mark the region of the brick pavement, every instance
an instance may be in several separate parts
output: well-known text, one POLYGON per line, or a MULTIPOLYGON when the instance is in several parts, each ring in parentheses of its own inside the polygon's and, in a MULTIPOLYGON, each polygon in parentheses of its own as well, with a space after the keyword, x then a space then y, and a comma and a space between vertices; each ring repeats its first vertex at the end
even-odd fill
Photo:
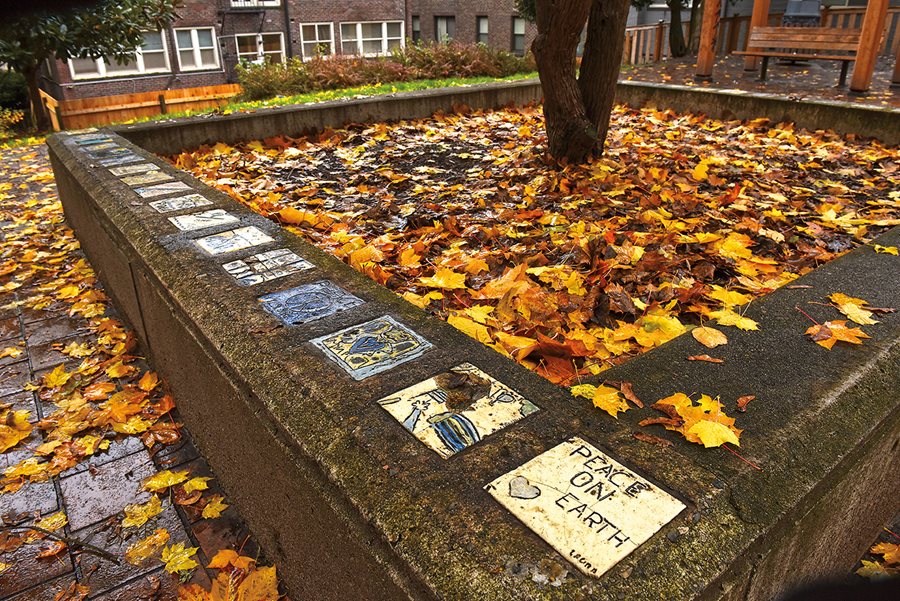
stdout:
MULTIPOLYGON (((219 549, 238 549, 242 555, 258 558, 259 551, 234 508, 228 508, 216 519, 202 519, 192 507, 173 504, 171 494, 162 497, 163 512, 138 528, 122 528, 121 522, 126 505, 146 502, 151 495, 141 488, 143 479, 162 470, 190 470, 190 476, 212 476, 207 464, 194 447, 186 430, 182 429, 180 440, 151 454, 138 436, 105 432, 110 446, 44 482, 29 482, 16 492, 0 493, 0 513, 6 529, 0 532, 0 600, 89 599, 105 600, 176 599, 179 581, 164 570, 158 554, 138 567, 120 559, 126 548, 159 528, 168 529, 171 544, 184 541, 188 546, 200 548, 195 558, 200 565, 187 580, 208 589, 217 571, 204 568, 219 549), (3 553, 6 536, 23 533, 8 527, 32 523, 36 516, 47 516, 64 510, 69 522, 59 534, 96 546, 119 558, 119 564, 92 553, 69 548, 51 557, 37 558, 38 553, 53 543, 48 539, 35 541, 3 553)), ((60 300, 38 310, 19 303, 44 293, 42 275, 5 270, 0 282, 0 348, 20 349, 22 354, 0 358, 0 404, 11 404, 14 410, 30 410, 29 422, 37 422, 48 417, 58 408, 25 385, 37 381, 62 362, 72 371, 81 361, 60 352, 71 343, 84 343, 96 338, 84 317, 69 315, 70 305, 60 300)), ((60 221, 61 209, 55 202, 55 191, 44 146, 2 151, 0 174, 0 254, 3 266, 25 263, 18 235, 29 227, 45 234, 71 237, 71 231, 60 221), (50 208, 31 219, 23 217, 27 206, 50 208)), ((34 455, 35 449, 48 440, 37 427, 29 437, 0 455, 0 472, 34 455)), ((63 252, 65 262, 73 263, 84 257, 78 250, 63 252)), ((140 358, 132 364, 142 373, 151 368, 140 358)), ((205 494, 225 494, 212 482, 205 494)), ((106 316, 115 317, 114 309, 108 306, 106 316)))

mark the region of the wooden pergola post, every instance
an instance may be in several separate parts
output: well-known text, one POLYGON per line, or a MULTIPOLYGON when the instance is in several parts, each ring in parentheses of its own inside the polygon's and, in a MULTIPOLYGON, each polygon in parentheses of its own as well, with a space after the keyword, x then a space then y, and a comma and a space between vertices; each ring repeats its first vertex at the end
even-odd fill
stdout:
POLYGON ((863 20, 856 60, 850 85, 850 90, 854 92, 864 92, 869 89, 885 24, 889 0, 869 0, 863 20))
POLYGON ((720 18, 721 0, 705 0, 704 3, 701 28, 700 42, 695 78, 707 80, 711 78, 716 49, 716 42, 720 18))
MULTIPOLYGON (((770 0, 755 0, 753 4, 752 14, 750 24, 750 29, 757 27, 764 27, 768 25, 768 17, 770 6, 770 0)), ((745 71, 754 71, 758 69, 760 57, 748 56, 745 57, 744 68, 745 71)))
POLYGON ((895 64, 892 77, 891 88, 900 88, 900 44, 898 44, 898 48, 897 55, 895 58, 895 64))

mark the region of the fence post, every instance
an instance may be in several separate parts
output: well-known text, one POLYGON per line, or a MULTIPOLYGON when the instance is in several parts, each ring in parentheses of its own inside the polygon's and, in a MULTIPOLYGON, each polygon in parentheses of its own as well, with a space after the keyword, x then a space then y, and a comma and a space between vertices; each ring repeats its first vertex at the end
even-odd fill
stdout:
MULTIPOLYGON (((900 44, 898 44, 898 48, 895 59, 895 63, 890 87, 896 89, 900 88, 900 44)), ((898 31, 897 35, 900 35, 900 31, 898 31)))
POLYGON ((665 34, 665 21, 661 19, 658 22, 656 30, 654 51, 653 62, 659 62, 662 57, 662 48, 663 38, 665 34))
POLYGON ((829 27, 830 6, 824 6, 821 11, 821 15, 820 26, 823 27, 829 27))
POLYGON ((159 106, 160 104, 160 110, 161 114, 167 114, 167 107, 166 103, 165 96, 162 92, 158 96, 159 106))
POLYGON ((720 14, 721 0, 704 0, 703 17, 701 28, 700 42, 695 79, 704 80, 711 80, 716 51, 716 41, 718 33, 720 14))

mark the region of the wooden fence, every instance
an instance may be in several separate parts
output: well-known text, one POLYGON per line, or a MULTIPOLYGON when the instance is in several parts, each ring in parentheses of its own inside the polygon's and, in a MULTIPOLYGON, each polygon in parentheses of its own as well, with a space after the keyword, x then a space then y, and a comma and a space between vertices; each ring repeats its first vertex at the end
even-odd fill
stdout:
POLYGON ((221 85, 179 89, 79 99, 65 100, 57 100, 42 92, 41 96, 48 112, 55 132, 61 129, 78 129, 86 127, 103 125, 174 112, 219 107, 226 103, 228 99, 240 93, 241 89, 238 84, 225 84, 221 85))

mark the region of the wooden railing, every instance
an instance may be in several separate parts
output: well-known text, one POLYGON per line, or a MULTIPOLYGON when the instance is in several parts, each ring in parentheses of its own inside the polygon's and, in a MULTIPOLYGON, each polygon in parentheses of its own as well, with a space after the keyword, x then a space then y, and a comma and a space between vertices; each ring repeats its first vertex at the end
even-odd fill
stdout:
MULTIPOLYGON (((864 7, 823 7, 821 23, 823 27, 831 27, 845 29, 860 29, 865 11, 864 7)), ((900 45, 900 7, 888 8, 884 33, 880 54, 895 56, 900 45)))
POLYGON ((149 92, 59 101, 42 92, 41 96, 51 120, 54 130, 58 131, 63 128, 74 129, 108 124, 174 112, 220 107, 242 90, 238 84, 220 85, 149 92))
MULTIPOLYGON (((625 31, 625 42, 623 50, 623 65, 638 65, 657 62, 670 57, 669 34, 670 24, 660 20, 658 24, 627 27, 625 31)), ((685 22, 684 27, 685 40, 687 40, 688 29, 689 25, 685 22)))

